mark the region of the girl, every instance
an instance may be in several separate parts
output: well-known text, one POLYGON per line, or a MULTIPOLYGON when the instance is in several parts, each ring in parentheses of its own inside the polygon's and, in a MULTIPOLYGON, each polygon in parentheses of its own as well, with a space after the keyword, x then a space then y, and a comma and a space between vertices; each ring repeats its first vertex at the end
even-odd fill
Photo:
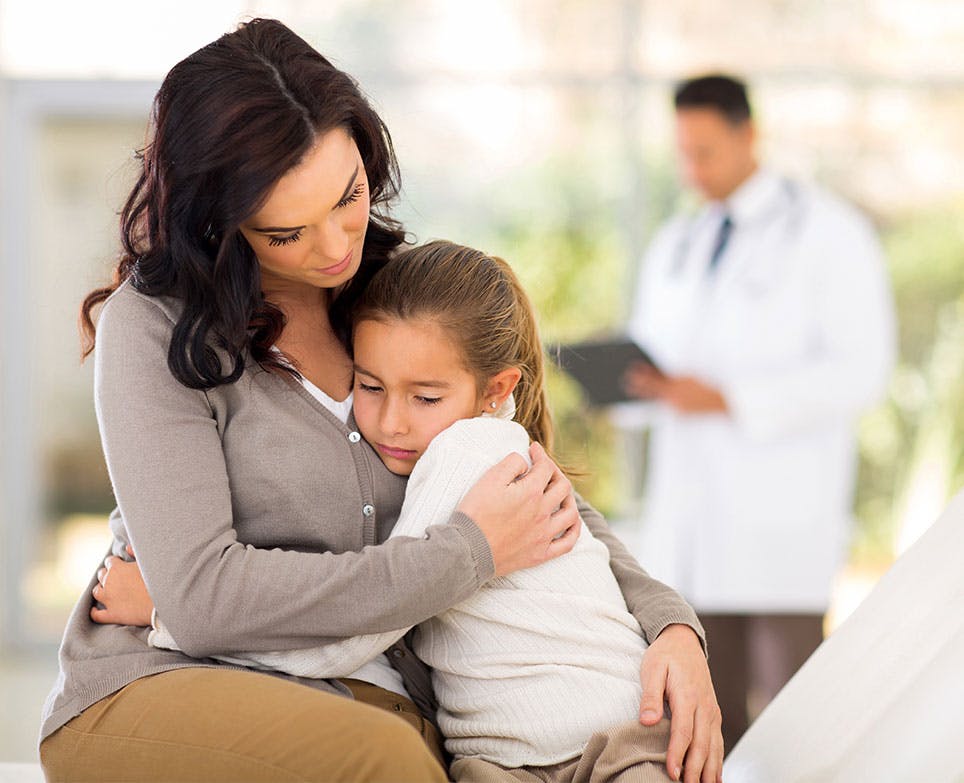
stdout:
MULTIPOLYGON (((549 781, 583 780, 594 767, 593 781, 667 780, 664 764, 669 720, 647 730, 637 720, 641 690, 638 675, 645 644, 640 626, 628 609, 611 572, 607 548, 585 528, 569 555, 488 582, 472 597, 418 626, 413 649, 431 668, 439 704, 438 721, 456 765, 451 769, 458 781, 518 776, 518 768, 539 767, 549 781), (612 775, 601 775, 599 766, 618 763, 612 775)), ((447 242, 435 242, 400 253, 376 274, 353 312, 354 414, 360 432, 394 474, 411 475, 402 509, 391 536, 425 537, 428 526, 444 523, 476 480, 512 451, 527 456, 530 438, 550 445, 553 433, 544 387, 542 350, 530 302, 505 261, 447 242)), ((408 627, 391 632, 354 638, 319 648, 238 655, 224 660, 309 677, 347 677, 403 636, 408 627)), ((156 615, 150 644, 175 649, 177 645, 156 615)))

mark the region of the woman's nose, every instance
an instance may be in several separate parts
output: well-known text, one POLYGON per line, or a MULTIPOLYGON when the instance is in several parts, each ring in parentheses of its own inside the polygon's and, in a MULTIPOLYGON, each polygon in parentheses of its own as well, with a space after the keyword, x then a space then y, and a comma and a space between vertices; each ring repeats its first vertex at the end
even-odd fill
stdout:
POLYGON ((334 217, 324 225, 324 230, 318 233, 314 248, 315 252, 325 261, 331 264, 337 264, 348 254, 351 244, 349 233, 339 218, 334 217))

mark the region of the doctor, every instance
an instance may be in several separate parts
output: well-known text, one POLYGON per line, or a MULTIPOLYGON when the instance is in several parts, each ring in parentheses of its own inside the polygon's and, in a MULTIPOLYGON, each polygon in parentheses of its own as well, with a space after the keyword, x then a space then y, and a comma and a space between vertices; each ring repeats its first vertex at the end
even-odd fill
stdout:
POLYGON ((656 576, 678 588, 698 610, 707 632, 712 676, 722 710, 724 740, 729 750, 749 724, 748 695, 756 711, 770 700, 822 640, 822 622, 835 576, 847 552, 855 471, 855 425, 859 414, 885 391, 894 358, 894 315, 880 248, 869 222, 844 202, 812 186, 787 179, 757 164, 756 135, 744 84, 721 75, 682 82, 675 94, 677 144, 684 176, 706 201, 698 212, 675 217, 659 233, 644 260, 629 332, 650 351, 666 375, 638 366, 627 375, 626 384, 632 395, 657 400, 648 464, 646 511, 636 556, 656 576))

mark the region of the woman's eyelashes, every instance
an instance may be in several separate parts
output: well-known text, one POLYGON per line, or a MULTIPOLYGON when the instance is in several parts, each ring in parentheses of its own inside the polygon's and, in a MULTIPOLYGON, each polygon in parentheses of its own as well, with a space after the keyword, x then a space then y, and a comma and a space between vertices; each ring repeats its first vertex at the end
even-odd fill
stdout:
POLYGON ((343 207, 358 200, 364 192, 365 187, 364 183, 358 183, 348 195, 336 204, 336 208, 343 207))
POLYGON ((282 236, 273 236, 269 237, 268 242, 269 246, 275 247, 278 246, 284 246, 299 240, 302 234, 302 230, 300 228, 299 230, 290 235, 282 236))
MULTIPOLYGON (((270 236, 268 240, 269 246, 275 247, 288 245, 297 241, 301 238, 304 229, 299 229, 293 233, 282 236, 270 236)), ((364 192, 365 187, 364 183, 359 183, 355 187, 349 194, 335 205, 335 208, 342 208, 357 201, 364 192)))

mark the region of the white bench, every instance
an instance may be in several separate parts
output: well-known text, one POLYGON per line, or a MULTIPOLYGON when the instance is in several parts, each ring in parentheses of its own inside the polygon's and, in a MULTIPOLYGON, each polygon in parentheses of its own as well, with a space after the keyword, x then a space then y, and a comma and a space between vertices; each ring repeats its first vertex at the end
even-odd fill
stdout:
POLYGON ((729 755, 723 772, 726 783, 779 783, 882 781, 905 783, 958 783, 964 779, 964 587, 964 490, 954 497, 941 517, 893 565, 853 614, 825 641, 757 719, 729 755))
POLYGON ((44 783, 45 779, 41 768, 39 764, 23 763, 16 763, 0 762, 0 783, 44 783))

